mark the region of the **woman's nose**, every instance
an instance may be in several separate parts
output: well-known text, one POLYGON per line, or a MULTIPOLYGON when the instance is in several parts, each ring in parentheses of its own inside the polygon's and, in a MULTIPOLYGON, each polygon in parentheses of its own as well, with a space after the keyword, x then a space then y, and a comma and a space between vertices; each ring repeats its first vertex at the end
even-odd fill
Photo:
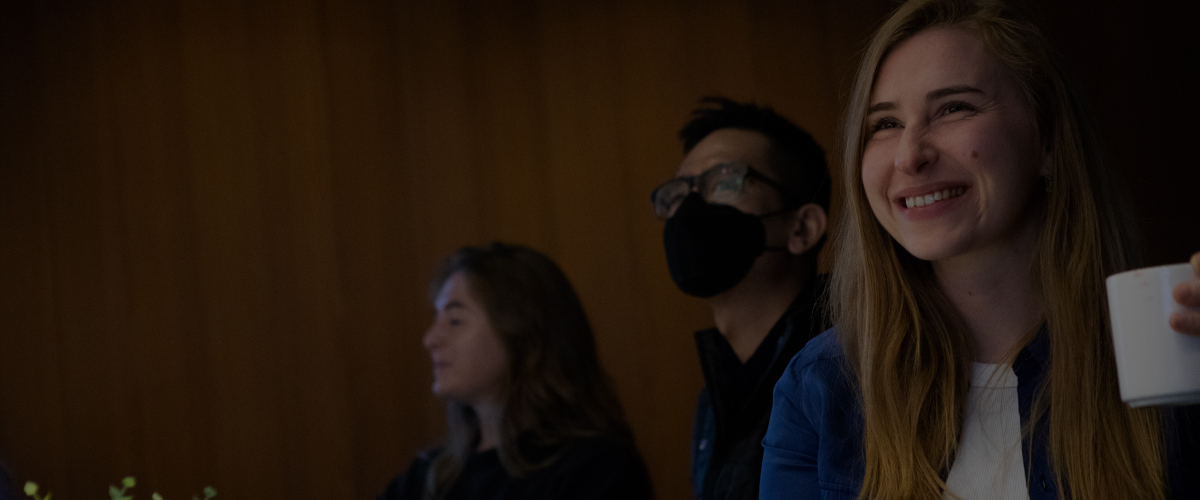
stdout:
POLYGON ((924 129, 915 127, 907 127, 902 133, 895 154, 894 165, 897 170, 910 175, 915 175, 936 159, 936 152, 927 139, 924 129))
POLYGON ((427 350, 433 349, 435 347, 441 342, 442 336, 439 332, 436 325, 432 325, 424 334, 422 339, 423 345, 427 350))

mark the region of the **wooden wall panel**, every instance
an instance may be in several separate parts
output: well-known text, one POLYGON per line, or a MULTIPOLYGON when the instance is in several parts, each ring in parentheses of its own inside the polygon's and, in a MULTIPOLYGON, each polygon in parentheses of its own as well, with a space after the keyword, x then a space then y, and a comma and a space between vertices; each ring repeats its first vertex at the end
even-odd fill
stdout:
MULTIPOLYGON (((673 173, 682 155, 675 134, 700 95, 721 94, 771 105, 810 130, 834 160, 837 121, 855 59, 865 36, 893 5, 890 0, 634 1, 430 1, 218 0, 47 2, 16 0, 0 4, 0 454, 19 479, 36 479, 62 499, 93 497, 124 475, 137 475, 143 496, 155 489, 177 499, 211 483, 229 498, 371 498, 444 430, 442 405, 428 393, 432 376, 420 338, 431 317, 426 284, 437 264, 458 246, 501 240, 531 245, 555 257, 575 284, 595 325, 602 361, 613 376, 662 498, 687 498, 692 406, 701 383, 691 332, 710 323, 704 304, 678 293, 667 276, 659 223, 650 212, 648 192, 673 173)), ((1118 75, 1122 65, 1087 52, 1089 34, 1072 23, 1068 3, 1047 15, 1070 55, 1118 75)), ((1186 161, 1186 151, 1161 139, 1186 136, 1196 125, 1160 119, 1154 129, 1135 124, 1164 160, 1186 161)), ((1138 212, 1158 223, 1186 209, 1141 191, 1138 212)), ((1177 170, 1125 170, 1145 186, 1171 181, 1177 170)), ((1088 80, 1092 94, 1119 100, 1124 88, 1088 80)), ((1184 249, 1200 243, 1161 231, 1148 237, 1184 249)), ((1151 5, 1130 28, 1142 33, 1162 8, 1151 5)), ((1174 47, 1175 38, 1141 38, 1139 49, 1174 47)), ((1102 127, 1108 139, 1128 132, 1129 125, 1109 121, 1102 127)), ((1108 25, 1120 25, 1112 9, 1088 12, 1108 25)), ((1167 55, 1136 67, 1147 74, 1174 59, 1167 55)), ((1155 259, 1181 261, 1162 249, 1155 259)))

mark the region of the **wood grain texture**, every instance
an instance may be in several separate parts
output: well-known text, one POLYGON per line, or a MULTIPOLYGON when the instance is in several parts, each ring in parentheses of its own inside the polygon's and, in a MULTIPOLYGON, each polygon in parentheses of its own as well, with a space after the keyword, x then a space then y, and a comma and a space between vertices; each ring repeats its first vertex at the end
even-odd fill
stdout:
MULTIPOLYGON (((429 394, 430 367, 419 339, 431 317, 426 284, 438 262, 459 246, 498 240, 526 244, 552 255, 575 284, 593 321, 603 364, 614 378, 661 498, 687 498, 692 407, 701 382, 691 332, 711 322, 702 303, 681 295, 669 280, 647 194, 673 172, 682 155, 674 134, 701 95, 718 94, 769 104, 808 129, 831 154, 850 73, 862 41, 893 4, 889 0, 729 1, 497 1, 147 0, 72 2, 15 0, 0 3, 0 455, 18 479, 35 479, 61 499, 92 498, 127 474, 139 477, 139 491, 183 499, 211 483, 227 498, 298 499, 371 498, 444 430, 441 404, 429 394)), ((1172 201, 1200 185, 1185 144, 1198 123, 1152 109, 1150 124, 1133 119, 1141 101, 1122 100, 1129 79, 1087 79, 1088 74, 1122 75, 1123 64, 1139 70, 1138 85, 1154 88, 1156 71, 1190 56, 1191 74, 1164 73, 1170 89, 1195 81, 1195 49, 1170 38, 1138 38, 1137 50, 1169 52, 1146 62, 1134 51, 1109 58, 1089 52, 1089 35, 1116 52, 1118 43, 1073 24, 1069 4, 1047 15, 1099 101, 1116 102, 1123 118, 1101 127, 1120 160, 1147 159, 1126 173, 1135 183, 1139 214, 1150 221, 1151 261, 1182 261, 1181 249, 1200 248, 1200 235, 1174 235, 1165 220, 1196 212, 1194 203, 1172 201), (1116 139, 1129 134, 1154 145, 1150 155, 1116 139), (1184 184, 1163 200, 1145 185, 1184 184)), ((1149 34, 1164 8, 1149 6, 1125 25, 1113 11, 1089 10, 1095 22, 1149 34)))

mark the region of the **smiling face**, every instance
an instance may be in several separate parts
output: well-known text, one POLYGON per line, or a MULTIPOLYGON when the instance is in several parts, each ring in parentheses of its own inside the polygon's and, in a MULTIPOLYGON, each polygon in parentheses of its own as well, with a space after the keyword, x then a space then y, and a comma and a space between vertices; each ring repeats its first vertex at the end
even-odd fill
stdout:
POLYGON ((862 159, 862 183, 873 212, 884 228, 916 258, 935 261, 979 251, 1002 249, 1027 239, 1037 230, 1033 204, 1039 177, 1048 171, 1048 154, 1040 147, 1032 111, 1021 96, 1016 79, 971 32, 955 28, 933 28, 920 32, 896 47, 882 63, 872 93, 865 126, 867 140, 862 159))
POLYGON ((433 393, 440 397, 454 399, 471 406, 486 402, 494 403, 499 401, 508 367, 507 350, 492 326, 482 304, 472 296, 467 278, 462 272, 456 272, 443 284, 435 300, 436 318, 422 339, 431 356, 434 372, 433 393))

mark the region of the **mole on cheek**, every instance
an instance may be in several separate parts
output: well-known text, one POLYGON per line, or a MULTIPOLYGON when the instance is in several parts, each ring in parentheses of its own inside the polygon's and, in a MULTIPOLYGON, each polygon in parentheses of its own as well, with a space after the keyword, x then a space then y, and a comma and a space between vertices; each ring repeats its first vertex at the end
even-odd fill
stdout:
POLYGON ((978 152, 974 150, 972 150, 971 153, 971 157, 974 158, 978 158, 978 152))

